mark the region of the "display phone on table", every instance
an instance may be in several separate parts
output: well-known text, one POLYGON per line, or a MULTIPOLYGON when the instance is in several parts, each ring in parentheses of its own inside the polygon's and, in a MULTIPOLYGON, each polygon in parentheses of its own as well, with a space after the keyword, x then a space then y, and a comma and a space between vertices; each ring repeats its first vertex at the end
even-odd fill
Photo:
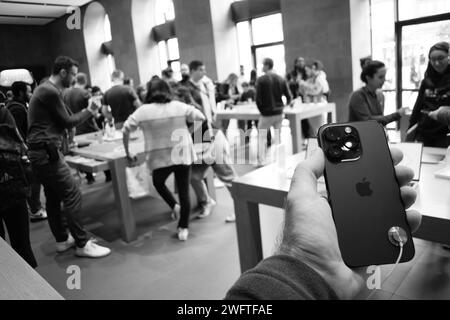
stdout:
POLYGON ((319 145, 325 153, 325 170, 324 174, 328 193, 328 200, 331 207, 338 237, 339 245, 344 262, 350 267, 357 267, 387 264, 394 264, 398 258, 401 245, 403 252, 400 262, 410 261, 414 256, 415 250, 403 202, 392 159, 383 127, 375 121, 341 124, 333 124, 322 126, 318 133, 319 145))

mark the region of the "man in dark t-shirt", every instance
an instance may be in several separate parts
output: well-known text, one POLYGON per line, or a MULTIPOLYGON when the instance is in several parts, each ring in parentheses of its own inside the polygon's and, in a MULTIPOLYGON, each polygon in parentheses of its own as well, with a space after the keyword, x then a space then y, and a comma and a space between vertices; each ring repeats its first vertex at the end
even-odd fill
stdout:
POLYGON ((124 123, 128 118, 141 104, 137 95, 135 91, 132 87, 124 85, 124 74, 121 70, 117 70, 113 72, 112 77, 113 87, 104 93, 103 102, 106 108, 105 107, 103 111, 105 117, 109 118, 112 116, 117 124, 124 123))
MULTIPOLYGON (((76 77, 76 82, 73 88, 66 89, 63 93, 63 98, 66 105, 68 106, 72 113, 77 113, 84 109, 88 107, 91 96, 88 90, 85 89, 87 84, 87 76, 83 73, 79 73, 76 77)), ((83 123, 76 127, 76 135, 86 134, 94 132, 99 131, 99 129, 95 121, 95 117, 83 122, 83 123)))
POLYGON ((81 257, 98 258, 106 256, 110 253, 110 249, 100 246, 89 239, 88 235, 81 222, 80 217, 82 199, 81 192, 68 166, 62 153, 63 139, 65 132, 92 118, 98 111, 99 103, 92 101, 86 109, 74 114, 69 111, 62 98, 62 90, 69 87, 78 71, 78 63, 68 57, 58 57, 55 62, 52 75, 49 80, 40 85, 35 91, 30 103, 28 118, 29 124, 28 140, 29 148, 29 156, 32 163, 32 167, 44 187, 49 225, 56 242, 56 251, 64 252, 76 246, 76 255, 81 257), (63 221, 62 215, 64 215, 67 225, 63 221), (64 214, 61 210, 64 206, 64 214))

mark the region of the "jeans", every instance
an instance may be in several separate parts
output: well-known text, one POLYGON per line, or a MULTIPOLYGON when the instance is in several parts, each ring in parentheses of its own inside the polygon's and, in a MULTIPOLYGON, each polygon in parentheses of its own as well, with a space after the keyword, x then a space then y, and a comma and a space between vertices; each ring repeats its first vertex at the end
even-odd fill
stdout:
POLYGON ((267 132, 265 131, 270 131, 270 127, 274 127, 275 131, 275 143, 279 143, 280 139, 280 134, 284 117, 282 113, 281 115, 267 116, 261 116, 258 125, 258 133, 259 131, 258 140, 258 162, 264 162, 267 150, 266 146, 267 146, 266 140, 267 138, 267 132))
POLYGON ((37 173, 38 178, 43 185, 46 198, 46 207, 48 216, 48 220, 51 231, 57 242, 63 242, 68 239, 67 226, 75 241, 77 247, 83 248, 88 240, 88 236, 82 225, 79 216, 81 211, 82 199, 81 192, 71 172, 62 155, 60 155, 60 159, 54 162, 50 162, 47 160, 42 161, 42 156, 46 151, 30 151, 29 153, 32 164, 33 171, 37 173), (64 213, 61 207, 61 202, 64 207, 64 213))
POLYGON ((191 173, 191 167, 184 165, 179 165, 175 166, 167 167, 154 170, 152 174, 153 178, 153 183, 157 191, 169 206, 172 210, 177 203, 171 191, 167 187, 165 183, 168 177, 171 173, 175 173, 175 180, 178 191, 181 210, 180 213, 180 219, 178 224, 178 228, 188 228, 191 206, 189 192, 189 185, 191 173))
POLYGON ((33 268, 37 268, 37 264, 32 250, 30 241, 29 220, 26 199, 24 199, 12 204, 6 208, 0 211, 0 236, 5 239, 5 233, 3 227, 3 220, 5 224, 8 232, 11 247, 33 268))
POLYGON ((30 195, 27 200, 31 213, 37 213, 41 208, 42 210, 42 205, 40 200, 41 188, 41 184, 39 180, 37 178, 36 173, 35 175, 33 171, 33 179, 34 179, 31 183, 31 191, 30 195))

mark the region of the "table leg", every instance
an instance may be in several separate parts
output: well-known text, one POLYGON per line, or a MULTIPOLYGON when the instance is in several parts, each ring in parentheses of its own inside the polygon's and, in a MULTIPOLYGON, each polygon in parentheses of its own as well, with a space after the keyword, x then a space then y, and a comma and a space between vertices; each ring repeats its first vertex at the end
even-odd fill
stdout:
POLYGON ((124 241, 129 242, 136 240, 137 236, 136 225, 126 182, 126 159, 122 158, 123 159, 117 159, 110 162, 112 180, 115 197, 116 207, 117 207, 119 219, 121 223, 121 234, 124 241))
POLYGON ((331 111, 332 121, 332 123, 337 123, 336 109, 334 106, 331 111))
POLYGON ((241 271, 242 273, 256 266, 263 258, 261 235, 259 213, 259 209, 258 204, 249 202, 239 197, 237 187, 233 185, 232 189, 236 219, 236 223, 238 243, 241 271))
POLYGON ((288 121, 289 119, 292 138, 293 148, 293 153, 296 154, 301 152, 302 150, 302 145, 303 141, 302 136, 302 132, 301 121, 300 117, 296 114, 293 115, 287 115, 287 117, 288 121))

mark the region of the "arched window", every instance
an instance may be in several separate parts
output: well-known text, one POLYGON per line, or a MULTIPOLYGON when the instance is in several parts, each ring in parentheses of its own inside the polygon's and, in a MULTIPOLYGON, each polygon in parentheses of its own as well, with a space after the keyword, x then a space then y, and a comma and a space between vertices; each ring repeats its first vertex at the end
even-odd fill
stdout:
POLYGON ((93 85, 99 86, 103 91, 109 89, 111 85, 111 74, 115 68, 115 64, 113 55, 111 29, 109 18, 103 6, 98 2, 91 2, 87 8, 85 13, 83 30, 90 77, 92 86, 93 85))
POLYGON ((156 25, 159 25, 175 19, 175 14, 174 5, 172 0, 156 0, 155 7, 155 19, 156 25))

